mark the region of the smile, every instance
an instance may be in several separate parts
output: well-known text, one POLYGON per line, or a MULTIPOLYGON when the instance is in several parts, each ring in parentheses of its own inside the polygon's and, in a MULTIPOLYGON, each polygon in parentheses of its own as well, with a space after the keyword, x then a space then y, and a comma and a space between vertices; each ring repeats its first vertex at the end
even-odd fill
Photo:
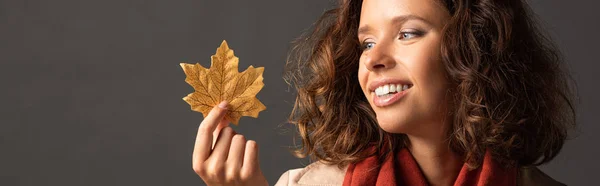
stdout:
POLYGON ((376 95, 376 96, 380 97, 389 96, 390 94, 394 94, 399 93, 403 91, 407 90, 413 86, 411 85, 393 84, 387 84, 389 85, 385 85, 377 87, 374 92, 376 95))
POLYGON ((408 90, 413 86, 409 84, 404 85, 400 84, 386 84, 388 85, 383 85, 376 88, 372 95, 373 95, 373 99, 374 105, 380 107, 384 107, 393 104, 398 101, 407 94, 408 90))

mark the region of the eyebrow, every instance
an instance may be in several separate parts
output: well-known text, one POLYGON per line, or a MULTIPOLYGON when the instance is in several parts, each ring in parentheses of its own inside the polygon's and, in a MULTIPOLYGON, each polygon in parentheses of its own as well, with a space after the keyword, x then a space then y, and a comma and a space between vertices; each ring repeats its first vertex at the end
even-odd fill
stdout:
MULTIPOLYGON (((416 15, 408 14, 409 15, 404 15, 395 17, 392 19, 392 23, 395 24, 405 22, 409 20, 418 20, 426 23, 430 25, 431 25, 431 22, 421 17, 416 15)), ((367 25, 360 27, 358 30, 358 34, 364 34, 372 30, 372 28, 368 25, 367 25)))

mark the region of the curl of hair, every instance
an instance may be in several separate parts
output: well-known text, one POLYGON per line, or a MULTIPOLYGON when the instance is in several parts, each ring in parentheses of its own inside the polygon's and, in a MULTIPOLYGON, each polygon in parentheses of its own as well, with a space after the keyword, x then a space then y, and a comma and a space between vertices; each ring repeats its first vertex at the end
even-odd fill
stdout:
MULTIPOLYGON (((446 8, 451 16, 444 28, 440 54, 449 78, 455 86, 451 89, 452 107, 450 113, 452 126, 448 133, 448 142, 454 151, 465 157, 465 161, 472 168, 479 167, 486 150, 490 150, 496 160, 507 165, 534 166, 548 162, 558 154, 567 136, 569 127, 575 127, 574 87, 558 50, 549 38, 540 29, 530 9, 524 0, 446 0, 439 3, 446 8)), ((378 149, 385 149, 379 155, 383 157, 399 148, 410 145, 405 135, 387 133, 378 126, 375 115, 362 91, 358 81, 357 72, 361 52, 357 36, 362 0, 341 0, 339 7, 328 11, 316 22, 312 31, 299 38, 288 56, 286 81, 297 90, 296 101, 289 120, 296 125, 303 144, 295 152, 298 157, 309 156, 317 160, 341 166, 360 161, 374 153, 367 148, 374 146, 378 149)))

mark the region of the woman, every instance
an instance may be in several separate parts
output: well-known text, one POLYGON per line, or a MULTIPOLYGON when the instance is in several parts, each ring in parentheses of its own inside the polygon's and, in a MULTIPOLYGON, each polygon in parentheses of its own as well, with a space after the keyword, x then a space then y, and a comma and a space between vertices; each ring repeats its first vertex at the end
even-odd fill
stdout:
MULTIPOLYGON (((299 94, 290 120, 298 126, 303 148, 296 150, 299 157, 310 156, 316 161, 308 167, 286 171, 275 185, 562 185, 534 167, 551 160, 560 152, 568 131, 575 123, 570 87, 557 50, 536 26, 528 6, 520 0, 342 0, 339 7, 326 13, 319 21, 312 33, 303 38, 290 57, 290 73, 287 80, 297 88, 299 94)), ((222 108, 215 108, 201 125, 194 155, 194 168, 200 177, 210 185, 267 185, 258 166, 256 143, 245 139, 228 128, 218 130, 217 124, 226 125, 221 119, 225 102, 222 108), (214 142, 210 133, 220 137, 214 142), (211 142, 216 144, 211 152, 211 142)))

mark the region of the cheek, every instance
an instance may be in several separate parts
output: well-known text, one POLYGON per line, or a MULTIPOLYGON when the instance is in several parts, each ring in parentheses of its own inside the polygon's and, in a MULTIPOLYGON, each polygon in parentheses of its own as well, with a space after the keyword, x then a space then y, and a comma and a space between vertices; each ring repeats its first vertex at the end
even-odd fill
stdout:
POLYGON ((362 56, 359 62, 358 75, 358 80, 361 87, 361 88, 365 94, 367 94, 366 90, 367 90, 366 84, 368 80, 368 71, 364 65, 362 65, 362 56))
POLYGON ((445 74, 445 70, 440 57, 439 44, 433 43, 430 45, 426 45, 419 47, 419 50, 412 53, 415 54, 410 56, 414 62, 410 64, 411 71, 415 81, 416 81, 421 96, 420 102, 426 106, 440 105, 448 87, 448 81, 445 74))
POLYGON ((435 65, 440 63, 440 61, 431 61, 432 65, 429 69, 430 75, 424 78, 426 82, 426 87, 423 87, 425 92, 424 93, 424 100, 422 100, 428 107, 428 111, 436 111, 446 106, 446 94, 448 90, 448 84, 444 74, 444 70, 440 68, 439 69, 440 65, 435 65))

